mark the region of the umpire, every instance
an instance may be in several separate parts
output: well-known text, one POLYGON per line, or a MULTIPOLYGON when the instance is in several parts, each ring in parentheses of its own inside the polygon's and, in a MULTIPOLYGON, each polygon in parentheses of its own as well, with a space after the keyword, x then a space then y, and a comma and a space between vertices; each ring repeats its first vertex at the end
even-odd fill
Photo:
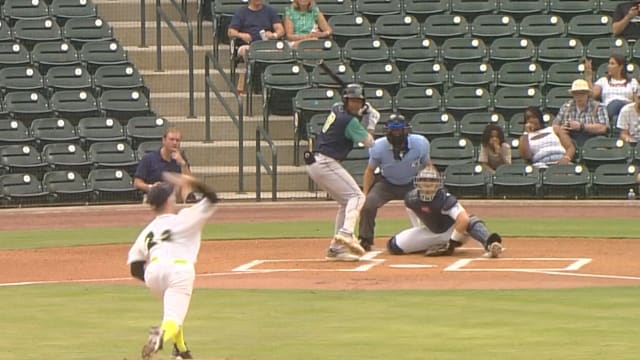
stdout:
POLYGON ((363 179, 363 191, 366 196, 365 204, 361 210, 359 226, 359 236, 360 244, 366 251, 370 251, 374 243, 375 220, 378 209, 391 200, 402 200, 408 192, 414 188, 413 181, 418 172, 431 163, 429 154, 430 146, 429 141, 421 135, 410 134, 410 125, 401 114, 392 114, 386 124, 386 136, 379 138, 369 150, 370 157, 363 179), (375 172, 376 168, 380 168, 380 176, 376 177, 375 172))

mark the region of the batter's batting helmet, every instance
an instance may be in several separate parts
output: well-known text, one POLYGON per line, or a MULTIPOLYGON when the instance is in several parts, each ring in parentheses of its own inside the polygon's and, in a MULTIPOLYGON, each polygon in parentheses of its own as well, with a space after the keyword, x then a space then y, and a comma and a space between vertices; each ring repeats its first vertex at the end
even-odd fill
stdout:
POLYGON ((147 201, 154 209, 158 209, 162 207, 170 197, 173 194, 174 188, 172 184, 163 182, 150 187, 147 196, 147 201))
POLYGON ((353 83, 352 84, 348 84, 344 89, 342 94, 343 98, 350 98, 365 99, 363 87, 359 84, 353 83))
POLYGON ((431 201, 437 190, 442 187, 442 179, 438 170, 434 167, 427 167, 420 171, 414 179, 414 183, 418 191, 421 200, 426 201, 431 201))

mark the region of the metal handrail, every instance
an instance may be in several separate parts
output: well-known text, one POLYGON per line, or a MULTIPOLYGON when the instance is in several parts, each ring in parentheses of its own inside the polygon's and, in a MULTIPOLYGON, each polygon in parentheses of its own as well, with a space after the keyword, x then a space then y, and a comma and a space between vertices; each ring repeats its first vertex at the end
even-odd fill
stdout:
POLYGON ((234 84, 232 83, 222 67, 217 61, 212 51, 205 52, 205 72, 204 76, 205 82, 205 142, 212 142, 211 131, 211 118, 210 95, 212 90, 223 107, 226 113, 236 126, 238 130, 238 145, 239 157, 238 161, 239 167, 238 172, 239 180, 239 192, 244 192, 244 159, 243 155, 244 151, 244 124, 243 101, 242 97, 238 93, 234 84), (232 111, 231 107, 215 84, 211 77, 210 70, 211 65, 219 72, 227 87, 233 94, 237 104, 237 115, 232 111))
POLYGON ((160 0, 156 0, 156 31, 157 67, 157 71, 162 71, 162 54, 161 23, 162 18, 169 28, 174 34, 187 53, 188 57, 189 77, 189 118, 195 118, 194 85, 194 52, 193 31, 192 26, 184 10, 177 4, 175 0, 170 0, 172 4, 181 16, 181 21, 187 24, 188 33, 188 37, 187 41, 179 32, 171 20, 161 7, 161 3, 160 0))
MULTIPOLYGON (((147 48, 146 39, 146 0, 140 0, 140 43, 139 47, 143 48, 147 48)), ((182 0, 182 8, 186 15, 187 11, 187 0, 182 0)))
POLYGON ((258 126, 256 129, 256 145, 255 143, 256 151, 256 201, 261 201, 261 166, 266 170, 267 174, 271 176, 272 184, 272 201, 277 201, 277 148, 271 137, 269 135, 262 127, 258 126), (271 166, 269 166, 261 149, 262 138, 267 142, 271 151, 272 158, 271 162, 271 166))

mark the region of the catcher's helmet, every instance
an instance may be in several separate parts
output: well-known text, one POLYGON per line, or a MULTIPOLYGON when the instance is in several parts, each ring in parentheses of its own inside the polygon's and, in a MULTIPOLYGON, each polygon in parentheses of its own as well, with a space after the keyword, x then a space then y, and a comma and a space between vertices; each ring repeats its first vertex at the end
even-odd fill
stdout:
POLYGON ((365 99, 363 87, 360 84, 354 83, 350 84, 348 84, 343 91, 343 95, 342 93, 343 98, 350 98, 365 99))
POLYGON ((438 170, 434 167, 427 167, 420 171, 414 179, 414 183, 418 191, 421 200, 426 201, 431 201, 437 190, 442 187, 442 179, 438 170))

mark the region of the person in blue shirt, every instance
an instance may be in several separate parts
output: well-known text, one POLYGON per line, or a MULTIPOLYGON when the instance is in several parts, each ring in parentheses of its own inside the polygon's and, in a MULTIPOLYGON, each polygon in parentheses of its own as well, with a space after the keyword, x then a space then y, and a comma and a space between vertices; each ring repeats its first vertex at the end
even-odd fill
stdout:
POLYGON ((359 243, 366 251, 370 251, 374 243, 374 235, 375 221, 378 209, 391 200, 402 200, 409 191, 413 189, 413 180, 420 170, 430 164, 430 145, 428 140, 423 136, 409 133, 410 125, 401 114, 392 114, 386 124, 386 136, 379 138, 369 150, 369 161, 363 177, 363 192, 367 197, 360 213, 359 232, 359 243), (376 168, 380 170, 379 176, 375 175, 376 168))
POLYGON ((285 33, 282 21, 276 10, 268 6, 263 4, 263 0, 250 0, 247 6, 239 8, 234 14, 228 28, 227 34, 230 39, 239 39, 239 44, 238 55, 246 59, 246 54, 250 43, 259 40, 273 40, 282 38, 285 33), (263 35, 260 31, 264 31, 263 35))
MULTIPOLYGON (((163 135, 161 148, 156 151, 147 153, 140 161, 136 169, 134 176, 134 187, 145 193, 149 192, 150 188, 162 182, 162 172, 168 172, 181 173, 185 175, 191 175, 190 165, 184 152, 180 149, 181 137, 181 133, 177 128, 168 127, 163 135)), ((183 202, 189 194, 186 190, 178 192, 182 197, 183 202)))
POLYGON ((304 158, 309 176, 319 187, 327 192, 339 205, 334 232, 334 236, 330 244, 326 257, 327 261, 357 261, 365 252, 354 235, 355 226, 365 198, 358 184, 350 174, 340 163, 347 158, 355 144, 361 143, 368 148, 375 143, 372 136, 361 123, 365 121, 367 128, 373 130, 379 116, 378 112, 366 103, 362 86, 358 84, 349 84, 343 91, 343 102, 334 105, 317 136, 313 150, 304 152, 304 158))

